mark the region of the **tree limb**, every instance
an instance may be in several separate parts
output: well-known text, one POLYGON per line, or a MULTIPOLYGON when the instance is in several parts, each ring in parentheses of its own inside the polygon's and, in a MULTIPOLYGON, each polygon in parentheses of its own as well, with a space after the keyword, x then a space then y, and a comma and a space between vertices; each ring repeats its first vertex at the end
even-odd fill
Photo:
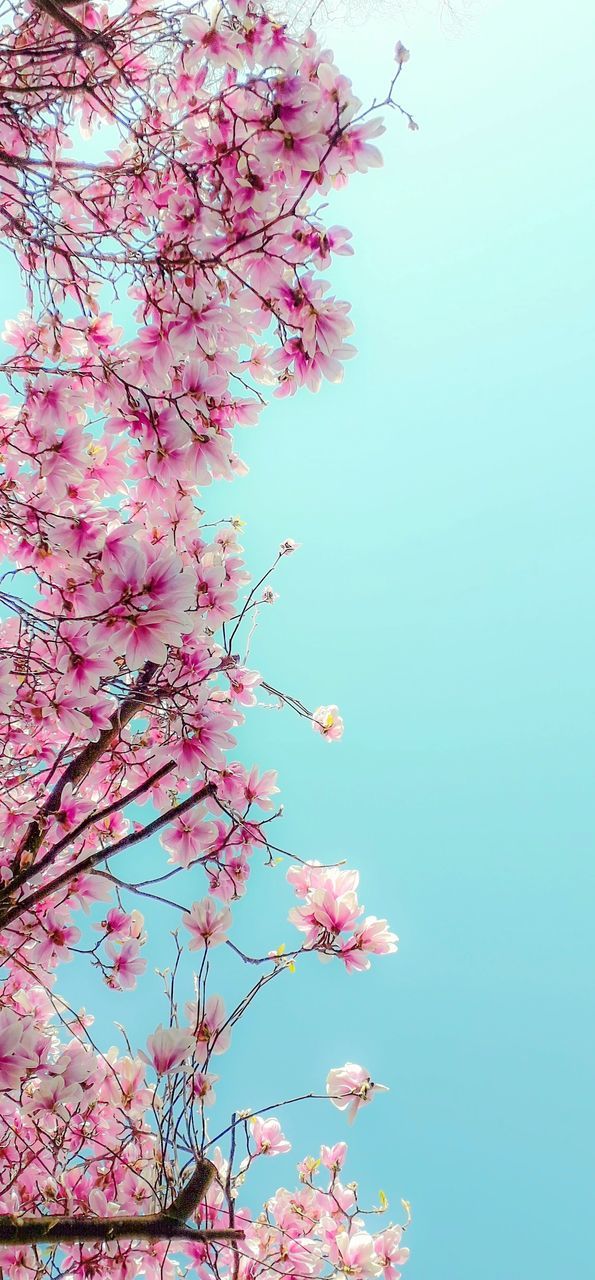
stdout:
POLYGON ((69 13, 55 0, 35 0, 37 7, 41 9, 57 23, 69 31, 75 36, 79 43, 88 44, 96 43, 108 49, 113 47, 113 39, 104 33, 91 31, 69 13))
POLYGON ((36 862, 13 877, 4 887, 3 896, 10 896, 20 887, 50 865, 58 855, 89 828, 131 803, 175 768, 175 761, 169 761, 158 769, 154 774, 148 776, 135 788, 105 807, 90 814, 71 831, 57 842, 36 862))
POLYGON ((243 1231, 234 1228, 204 1229, 187 1226, 187 1219, 197 1209, 216 1173, 215 1165, 207 1159, 199 1159, 192 1176, 167 1208, 157 1213, 139 1216, 129 1215, 97 1217, 59 1215, 32 1216, 0 1215, 0 1246, 21 1246, 35 1244, 48 1246, 89 1241, 109 1242, 118 1239, 186 1239, 204 1241, 231 1241, 243 1238, 243 1231))
POLYGON ((135 692, 117 707, 111 718, 109 727, 101 732, 96 741, 90 743, 70 762, 36 816, 31 822, 24 836, 16 856, 14 870, 17 875, 23 865, 30 865, 44 838, 47 817, 59 811, 62 795, 67 783, 76 784, 87 774, 94 764, 113 743, 119 735, 121 731, 144 705, 143 697, 139 697, 144 691, 157 669, 156 664, 147 663, 138 679, 135 692))
POLYGON ((12 1215, 0 1215, 0 1246, 48 1245, 92 1241, 106 1242, 118 1239, 186 1239, 200 1241, 229 1241, 243 1238, 243 1231, 235 1229, 196 1229, 164 1213, 150 1215, 85 1218, 81 1216, 69 1217, 65 1215, 55 1217, 47 1216, 18 1218, 12 1215))
POLYGON ((197 791, 178 804, 173 806, 139 830, 131 832, 113 845, 99 849, 82 860, 67 868, 53 880, 41 886, 19 902, 0 913, 0 927, 6 927, 22 914, 81 874, 89 873, 101 862, 129 847, 133 846, 159 830, 173 819, 216 792, 216 784, 212 782, 204 785, 197 791))

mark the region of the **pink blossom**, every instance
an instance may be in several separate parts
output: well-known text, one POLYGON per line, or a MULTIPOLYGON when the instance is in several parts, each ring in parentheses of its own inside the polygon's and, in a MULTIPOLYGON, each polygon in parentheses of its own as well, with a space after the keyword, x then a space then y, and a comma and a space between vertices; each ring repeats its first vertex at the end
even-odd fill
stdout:
POLYGON ((32 1068, 36 1066, 36 1058, 33 1052, 33 1038, 30 1025, 7 1006, 0 1010, 0 1089, 16 1089, 32 1068))
POLYGON ((226 1024, 227 1020, 224 1003, 220 996, 214 995, 208 997, 203 1008, 193 1003, 186 1004, 186 1013, 191 1029, 196 1041, 195 1050, 197 1061, 202 1064, 206 1062, 212 1053, 219 1054, 223 1053, 228 1049, 231 1039, 231 1029, 226 1024))
POLYGON ((175 818, 162 837, 162 844, 171 854, 170 860, 184 867, 189 866, 192 862, 201 857, 210 846, 213 838, 213 825, 205 821, 204 810, 197 808, 175 818))
POLYGON ((270 770, 259 776, 257 769, 253 768, 250 772, 244 786, 245 799, 248 804, 256 803, 261 809, 269 810, 273 808, 272 796, 278 793, 279 789, 276 785, 277 775, 276 771, 270 770))
POLYGON ((330 1252, 331 1258, 340 1270, 357 1280, 365 1280, 365 1277, 378 1275, 381 1270, 381 1265, 375 1250, 374 1239, 369 1233, 363 1230, 357 1230, 350 1234, 346 1231, 339 1231, 332 1242, 330 1252))
POLYGON ((154 1033, 147 1038, 147 1054, 141 1053, 143 1060, 153 1066, 158 1075, 167 1074, 179 1068, 184 1061, 192 1054, 194 1046, 194 1038, 189 1032, 177 1027, 165 1028, 160 1024, 154 1033))
POLYGON ((191 939, 188 945, 191 951, 199 950, 206 947, 213 947, 225 942, 231 925, 232 916, 229 908, 225 907, 218 911, 215 902, 210 898, 206 898, 199 902, 195 902, 183 918, 184 927, 190 932, 191 939))
POLYGON ((108 985, 124 990, 133 989, 136 985, 136 979, 145 971, 147 962, 140 954, 139 943, 134 939, 128 939, 119 950, 111 941, 106 944, 106 951, 112 963, 107 978, 108 985))
POLYGON ((334 705, 320 706, 313 712, 312 719, 313 729, 322 735, 329 741, 339 740, 343 735, 344 729, 344 723, 338 712, 338 707, 334 705))
POLYGON ((200 1071, 196 1071, 193 1076, 192 1085, 193 1094, 200 1102, 204 1106, 213 1106, 216 1100, 214 1085, 220 1077, 211 1073, 200 1071))
POLYGON ((352 1123, 359 1109, 371 1101, 374 1094, 380 1091, 386 1091, 387 1087, 373 1082, 369 1074, 363 1067, 353 1063, 347 1063, 341 1068, 332 1069, 327 1076, 326 1090, 330 1099, 339 1110, 347 1110, 349 1123, 352 1123))
POLYGON ((264 1155, 273 1156, 285 1153, 291 1149, 291 1145, 283 1135, 280 1123, 275 1119, 264 1119, 258 1115, 251 1119, 252 1137, 257 1155, 264 1155))
POLYGON ((64 962, 72 958, 70 948, 80 940, 80 931, 74 926, 68 923, 64 910, 54 909, 49 909, 45 914, 39 939, 35 945, 35 960, 42 966, 53 967, 60 961, 64 962))
POLYGON ((375 1239, 375 1250, 382 1269, 384 1280, 399 1280, 400 1272, 397 1268, 403 1265, 408 1261, 410 1254, 409 1249, 400 1245, 403 1235, 403 1228, 397 1225, 391 1225, 375 1239))
POLYGON ((338 1172, 344 1164, 347 1153, 347 1146, 343 1141, 330 1147, 322 1145, 320 1156, 322 1164, 334 1173, 338 1172))

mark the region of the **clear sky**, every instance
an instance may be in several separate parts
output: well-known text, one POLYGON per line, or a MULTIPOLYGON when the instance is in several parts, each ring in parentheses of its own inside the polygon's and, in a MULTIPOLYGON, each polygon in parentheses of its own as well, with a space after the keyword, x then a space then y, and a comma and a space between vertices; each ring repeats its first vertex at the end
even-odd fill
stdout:
MULTIPOLYGON (((288 712, 253 712, 240 744, 243 759, 278 769, 286 809, 278 840, 303 856, 347 860, 362 871, 362 899, 370 913, 388 915, 401 940, 399 955, 349 979, 334 963, 281 978, 237 1033, 219 1092, 222 1105, 260 1105, 295 1091, 321 1088, 328 1068, 355 1059, 392 1087, 348 1129, 341 1117, 321 1102, 286 1115, 293 1156, 266 1164, 266 1191, 291 1177, 292 1162, 324 1141, 352 1138, 350 1176, 359 1178, 370 1201, 383 1187, 399 1216, 401 1195, 414 1205, 408 1280, 586 1280, 592 1266, 594 789, 593 404, 593 7, 589 1, 505 0, 468 7, 459 23, 441 22, 429 5, 327 26, 327 38, 363 98, 383 93, 397 37, 413 51, 399 96, 422 126, 412 134, 395 114, 384 137, 385 167, 333 198, 332 220, 352 227, 357 256, 337 262, 335 292, 353 300, 359 358, 348 366, 343 386, 271 405, 260 428, 240 440, 251 474, 217 496, 223 514, 241 514, 248 522, 244 541, 251 569, 264 567, 287 535, 304 544, 278 574, 279 602, 262 618, 251 657, 269 681, 309 703, 338 702, 348 724, 343 742, 331 748, 288 712)), ((246 944, 290 942, 282 868, 264 873, 236 916, 246 944)), ((150 981, 144 1005, 126 995, 109 1007, 141 1041, 158 1019, 150 981)), ((151 962, 165 964, 169 956, 163 917, 151 944, 151 962)), ((81 999, 97 985, 71 966, 67 987, 81 999)), ((222 989, 234 985, 230 956, 220 956, 222 989)))

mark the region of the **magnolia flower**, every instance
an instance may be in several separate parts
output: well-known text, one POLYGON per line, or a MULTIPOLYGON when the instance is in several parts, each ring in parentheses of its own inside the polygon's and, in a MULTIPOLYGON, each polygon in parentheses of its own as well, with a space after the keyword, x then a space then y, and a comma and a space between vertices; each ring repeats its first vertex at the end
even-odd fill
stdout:
POLYGON ((291 554, 300 548, 301 544, 290 538, 283 540, 278 551, 280 556, 291 554))
POLYGON ((347 1146, 343 1141, 330 1147, 322 1144, 320 1155, 321 1163, 327 1168, 333 1172, 338 1172, 345 1160, 347 1153, 347 1146))
POLYGON ((28 1070, 35 1066, 37 1060, 34 1051, 34 1038, 30 1020, 23 1020, 9 1007, 0 1010, 0 1089, 10 1089, 18 1087, 27 1074, 28 1070))
POLYGON ((218 1075, 200 1071, 194 1073, 192 1084, 192 1089, 194 1097, 204 1106, 209 1106, 214 1104, 216 1100, 214 1085, 219 1079, 218 1075))
POLYGON ((363 1230, 357 1230, 351 1233, 344 1231, 338 1232, 331 1246, 331 1254, 339 1269, 355 1280, 362 1280, 366 1277, 378 1275, 382 1268, 374 1247, 374 1238, 367 1232, 363 1230))
POLYGON ((384 1280, 399 1280, 400 1272, 396 1269, 408 1261, 410 1252, 408 1248, 400 1246, 403 1234, 403 1228, 398 1225, 390 1225, 381 1235, 376 1238, 375 1245, 375 1250, 382 1267, 384 1280))
POLYGON ((273 1156, 287 1152, 291 1149, 291 1145, 283 1135, 280 1123, 275 1119, 269 1119, 265 1120, 257 1116, 251 1120, 252 1135, 256 1150, 256 1154, 273 1156))
POLYGON ((370 1102, 375 1092, 388 1091, 386 1086, 373 1082, 368 1072, 358 1064, 346 1063, 343 1067, 332 1069, 327 1076, 326 1091, 330 1099, 339 1110, 347 1110, 349 1123, 353 1122, 358 1111, 363 1105, 370 1102))
POLYGON ((410 59, 410 51, 404 46, 400 40, 396 43, 394 55, 395 60, 400 67, 410 59))
POLYGON ((140 1056, 144 1061, 153 1066, 158 1075, 167 1074, 181 1066, 185 1059, 191 1055, 194 1047, 194 1037, 186 1030, 174 1027, 166 1029, 160 1024, 154 1033, 147 1040, 148 1055, 141 1051, 140 1056))
POLYGON ((193 903, 190 911, 185 914, 183 921, 185 927, 191 933, 191 939, 188 945, 191 951, 202 949, 208 946, 213 947, 225 942, 232 920, 231 910, 224 906, 219 912, 213 899, 207 897, 201 901, 193 903))
POLYGON ((108 941, 106 945, 106 952, 112 963, 107 972, 106 981, 109 987, 124 990, 132 990, 136 985, 136 978, 145 971, 147 962, 140 954, 139 944, 135 938, 128 938, 119 949, 113 942, 108 941))
POLYGON ((335 705, 321 706, 312 713, 312 724, 314 731, 318 732, 329 741, 339 740, 342 737, 344 729, 344 723, 338 712, 338 707, 335 705))

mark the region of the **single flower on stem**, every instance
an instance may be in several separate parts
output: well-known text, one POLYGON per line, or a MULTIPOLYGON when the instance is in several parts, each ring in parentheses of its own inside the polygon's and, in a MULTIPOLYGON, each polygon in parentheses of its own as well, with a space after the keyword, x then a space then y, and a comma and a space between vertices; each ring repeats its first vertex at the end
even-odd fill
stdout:
POLYGON ((343 1067, 332 1069, 327 1076, 326 1087, 326 1092, 334 1106, 341 1110, 347 1110, 349 1124, 353 1122, 360 1108, 370 1102, 375 1093, 387 1091, 387 1086, 376 1083, 372 1080, 366 1069, 355 1063, 346 1063, 343 1067))

